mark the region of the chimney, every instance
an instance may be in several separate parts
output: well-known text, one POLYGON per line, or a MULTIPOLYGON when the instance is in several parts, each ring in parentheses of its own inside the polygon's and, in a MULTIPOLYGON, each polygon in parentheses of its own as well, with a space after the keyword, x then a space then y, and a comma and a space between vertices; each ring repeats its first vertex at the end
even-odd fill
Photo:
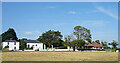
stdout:
POLYGON ((10 38, 10 41, 12 41, 12 38, 10 38))

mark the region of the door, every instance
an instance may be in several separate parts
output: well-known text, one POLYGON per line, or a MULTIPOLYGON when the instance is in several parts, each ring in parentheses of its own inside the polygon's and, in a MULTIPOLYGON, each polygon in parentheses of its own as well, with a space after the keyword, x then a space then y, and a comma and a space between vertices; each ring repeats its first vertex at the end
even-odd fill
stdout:
POLYGON ((16 47, 14 47, 14 50, 16 50, 16 47))

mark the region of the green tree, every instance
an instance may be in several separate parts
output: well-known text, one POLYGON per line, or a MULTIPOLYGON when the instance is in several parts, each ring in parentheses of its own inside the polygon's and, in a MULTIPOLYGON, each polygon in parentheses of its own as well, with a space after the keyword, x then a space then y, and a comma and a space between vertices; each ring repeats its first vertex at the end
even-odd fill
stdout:
POLYGON ((70 44, 73 49, 74 52, 75 50, 76 45, 77 47, 77 40, 74 40, 70 42, 70 44))
POLYGON ((28 40, 26 38, 22 38, 21 40, 20 38, 20 49, 23 50, 26 48, 27 44, 24 40, 28 40))
POLYGON ((61 32, 57 31, 52 31, 51 30, 47 31, 47 32, 42 34, 42 36, 40 36, 37 40, 44 43, 47 47, 51 47, 52 44, 54 47, 58 47, 61 46, 63 41, 61 40, 63 36, 62 37, 61 32))
POLYGON ((64 45, 69 46, 71 47, 70 42, 72 41, 72 37, 69 35, 68 34, 65 38, 65 42, 64 45))
POLYGON ((9 28, 6 32, 2 33, 2 41, 9 40, 10 40, 11 37, 13 40, 18 40, 16 33, 13 28, 9 28))
POLYGON ((67 35, 69 36, 65 37, 65 41, 64 45, 67 46, 69 46, 73 48, 73 51, 75 51, 75 48, 82 47, 85 45, 85 41, 84 40, 80 40, 74 39, 75 38, 71 36, 73 35, 67 35))
POLYGON ((118 43, 114 40, 109 44, 113 46, 113 49, 117 48, 118 43))
POLYGON ((101 41, 101 43, 104 47, 104 49, 110 49, 109 45, 108 47, 108 42, 104 41, 101 41))
POLYGON ((74 33, 73 31, 74 34, 77 38, 77 40, 85 40, 89 42, 90 44, 91 42, 91 37, 92 39, 90 32, 90 30, 84 27, 80 26, 76 26, 75 28, 74 26, 74 33))
POLYGON ((85 45, 85 41, 83 40, 74 40, 70 42, 70 46, 73 47, 73 51, 75 51, 76 47, 83 47, 85 45))
POLYGON ((68 46, 67 42, 62 42, 63 46, 67 47, 68 46))
POLYGON ((97 42, 99 45, 100 43, 100 41, 98 40, 94 41, 97 42))
POLYGON ((106 41, 101 41, 101 43, 104 47, 107 46, 108 46, 106 41))
POLYGON ((77 48, 80 48, 78 47, 83 48, 85 45, 85 41, 83 40, 77 40, 77 48))

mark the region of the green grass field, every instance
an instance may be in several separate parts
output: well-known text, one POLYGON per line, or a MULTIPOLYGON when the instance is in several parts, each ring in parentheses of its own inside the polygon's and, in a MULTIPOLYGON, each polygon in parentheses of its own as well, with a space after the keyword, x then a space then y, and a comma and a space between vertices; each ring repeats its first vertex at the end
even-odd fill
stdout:
POLYGON ((114 52, 38 52, 40 51, 36 52, 37 51, 33 52, 3 52, 2 55, 2 61, 118 61, 118 53, 114 52))

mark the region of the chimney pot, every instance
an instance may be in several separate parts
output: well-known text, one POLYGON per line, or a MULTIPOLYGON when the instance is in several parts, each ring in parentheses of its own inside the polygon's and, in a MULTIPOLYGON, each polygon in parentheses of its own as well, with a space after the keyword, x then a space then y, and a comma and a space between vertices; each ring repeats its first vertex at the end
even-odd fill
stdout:
POLYGON ((12 40, 12 38, 9 39, 12 40))

